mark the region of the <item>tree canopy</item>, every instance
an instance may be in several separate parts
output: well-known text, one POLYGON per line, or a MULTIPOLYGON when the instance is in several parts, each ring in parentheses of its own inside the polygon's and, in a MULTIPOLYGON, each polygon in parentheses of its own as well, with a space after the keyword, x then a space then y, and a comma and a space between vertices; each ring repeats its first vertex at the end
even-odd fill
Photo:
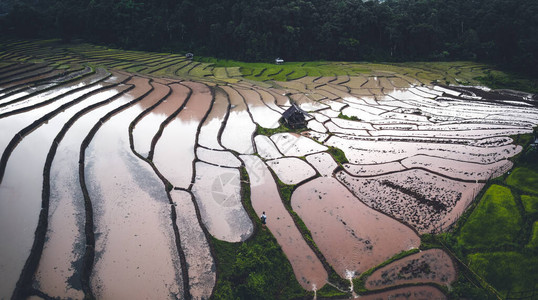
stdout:
POLYGON ((474 60, 495 63, 504 67, 534 76, 538 75, 538 3, 534 0, 389 0, 382 1, 342 0, 260 0, 254 1, 238 0, 51 0, 18 1, 0 20, 1 32, 27 37, 60 36, 67 40, 77 38, 123 48, 146 50, 190 51, 203 55, 247 61, 262 61, 282 57, 287 60, 340 60, 357 61, 361 60, 392 61, 417 60, 474 60))

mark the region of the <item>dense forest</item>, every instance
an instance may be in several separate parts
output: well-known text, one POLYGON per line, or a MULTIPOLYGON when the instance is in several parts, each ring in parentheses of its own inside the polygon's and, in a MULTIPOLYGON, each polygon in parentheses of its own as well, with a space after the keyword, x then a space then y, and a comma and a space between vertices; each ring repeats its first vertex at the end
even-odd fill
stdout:
POLYGON ((538 0, 404 0, 369 1, 355 0, 219 0, 42 0, 6 1, 0 7, 0 32, 21 37, 61 37, 66 40, 78 39, 129 49, 169 51, 191 51, 195 54, 248 61, 264 61, 280 57, 289 60, 405 61, 414 60, 473 60, 494 63, 502 67, 534 76, 538 76, 538 0))

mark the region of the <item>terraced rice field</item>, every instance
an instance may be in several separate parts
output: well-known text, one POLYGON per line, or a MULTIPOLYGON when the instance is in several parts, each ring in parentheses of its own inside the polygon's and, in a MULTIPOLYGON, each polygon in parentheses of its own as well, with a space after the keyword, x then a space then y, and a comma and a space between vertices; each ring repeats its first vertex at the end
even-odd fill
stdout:
MULTIPOLYGON (((454 223, 489 179, 503 174, 513 166, 509 159, 521 151, 509 136, 530 132, 538 123, 537 99, 529 95, 479 87, 434 85, 422 75, 403 71, 402 67, 335 63, 315 76, 298 75, 286 71, 280 81, 255 82, 244 78, 239 69, 186 60, 182 55, 113 50, 86 45, 58 46, 55 41, 27 42, 12 41, 0 47, 0 275, 0 298, 139 298, 183 298, 206 299, 212 295, 218 278, 211 242, 212 238, 232 243, 248 240, 259 228, 257 219, 248 213, 241 198, 241 183, 250 185, 252 207, 257 214, 267 213, 267 226, 287 257, 299 284, 307 291, 318 290, 329 283, 332 273, 349 280, 403 251, 420 247, 420 233, 442 232, 454 223), (293 102, 307 112, 307 129, 281 133, 279 119, 293 102), (329 146, 341 149, 349 161, 345 164, 332 155, 329 146), (291 186, 291 203, 285 203, 281 186, 291 186), (297 222, 298 218, 310 230, 309 239, 297 222), (240 182, 244 171, 248 173, 249 182, 240 182)), ((448 254, 436 248, 395 261, 370 276, 365 287, 373 291, 389 286, 397 289, 370 294, 364 297, 444 297, 442 290, 426 285, 399 287, 408 283, 446 286, 455 280, 456 271, 448 254)), ((264 77, 268 70, 261 70, 252 76, 264 77)), ((446 81, 447 72, 438 78, 446 81)))

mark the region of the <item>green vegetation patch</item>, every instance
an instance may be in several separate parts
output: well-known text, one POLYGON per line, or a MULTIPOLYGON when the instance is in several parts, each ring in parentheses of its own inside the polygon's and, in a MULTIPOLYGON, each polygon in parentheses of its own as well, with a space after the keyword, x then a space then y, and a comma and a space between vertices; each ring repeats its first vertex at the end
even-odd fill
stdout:
POLYGON ((292 268, 275 239, 268 230, 258 230, 248 241, 241 243, 230 243, 213 239, 219 277, 218 282, 213 299, 291 299, 305 296, 305 292, 296 280, 292 268))
POLYGON ((538 171, 525 167, 518 167, 510 174, 506 180, 506 183, 511 186, 519 189, 526 192, 530 193, 534 193, 538 194, 538 171))
POLYGON ((486 70, 484 76, 480 76, 475 78, 485 85, 494 89, 510 89, 524 91, 532 93, 538 93, 538 80, 534 80, 522 77, 515 74, 509 74, 498 71, 490 70, 486 70))
POLYGON ((538 249, 538 221, 535 221, 533 225, 532 234, 529 242, 527 246, 529 248, 536 250, 538 249))
POLYGON ((356 121, 360 121, 362 120, 355 116, 348 116, 342 113, 341 112, 338 116, 338 118, 340 118, 346 120, 356 121))
POLYGON ((331 298, 344 299, 349 298, 349 293, 347 293, 343 292, 332 286, 328 284, 321 288, 321 289, 317 291, 317 296, 321 298, 331 298))
POLYGON ((538 196, 521 195, 521 199, 526 212, 531 214, 536 213, 538 213, 538 196))
POLYGON ((462 228, 458 238, 458 242, 467 248, 487 248, 499 246, 503 244, 513 244, 516 236, 521 227, 522 219, 515 202, 512 194, 509 188, 497 185, 492 185, 485 193, 480 202, 462 228))
POLYGON ((349 162, 344 152, 340 149, 336 147, 330 146, 328 146, 328 148, 327 152, 332 155, 336 162, 341 165, 349 162))
POLYGON ((470 268, 480 275, 496 288, 502 295, 506 295, 507 291, 516 292, 526 291, 534 289, 538 279, 538 272, 536 272, 536 266, 538 266, 538 256, 530 256, 516 252, 496 252, 492 253, 480 253, 468 255, 470 268))
POLYGON ((280 133, 301 132, 304 128, 293 129, 288 127, 287 125, 282 122, 279 121, 279 127, 275 128, 265 128, 258 125, 257 124, 256 134, 265 135, 270 137, 274 134, 280 133))

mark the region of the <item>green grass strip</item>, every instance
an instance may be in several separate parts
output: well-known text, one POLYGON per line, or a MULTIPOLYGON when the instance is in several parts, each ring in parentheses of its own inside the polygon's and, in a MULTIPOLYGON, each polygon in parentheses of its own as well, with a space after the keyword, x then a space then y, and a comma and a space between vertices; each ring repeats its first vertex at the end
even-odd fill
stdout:
POLYGON ((486 192, 478 205, 462 228, 458 240, 461 245, 468 249, 475 248, 479 248, 483 249, 505 245, 514 245, 514 241, 522 225, 522 218, 515 203, 514 198, 509 188, 498 185, 492 185, 486 192))

